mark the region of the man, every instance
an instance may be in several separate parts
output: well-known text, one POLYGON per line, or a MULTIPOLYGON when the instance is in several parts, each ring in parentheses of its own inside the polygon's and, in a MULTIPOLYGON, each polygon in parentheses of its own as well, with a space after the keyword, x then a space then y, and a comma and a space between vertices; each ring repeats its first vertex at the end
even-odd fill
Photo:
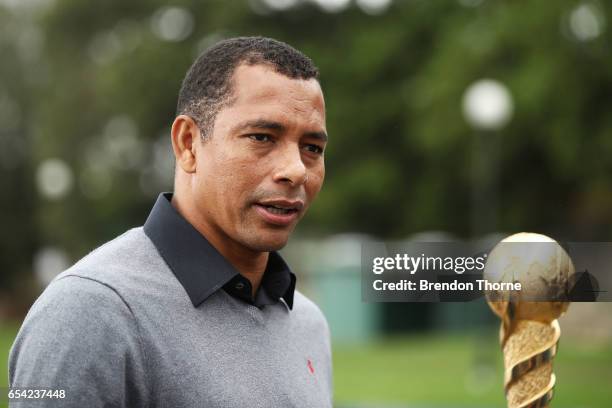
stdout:
POLYGON ((178 99, 178 113, 170 131, 176 163, 174 194, 160 195, 143 227, 133 229, 97 249, 55 279, 31 308, 10 352, 9 381, 14 389, 38 387, 66 391, 64 400, 45 399, 43 404, 74 407, 331 407, 331 359, 329 333, 325 318, 315 305, 295 289, 295 277, 275 250, 282 248, 321 187, 324 176, 323 152, 327 141, 324 102, 316 68, 308 57, 287 45, 268 38, 233 38, 216 44, 197 59, 185 77, 178 99))

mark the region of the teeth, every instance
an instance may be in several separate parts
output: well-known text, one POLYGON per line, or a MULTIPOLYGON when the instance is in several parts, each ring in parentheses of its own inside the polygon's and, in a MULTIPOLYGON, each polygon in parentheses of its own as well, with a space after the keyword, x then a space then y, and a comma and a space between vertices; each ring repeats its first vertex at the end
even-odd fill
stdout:
POLYGON ((267 210, 271 213, 281 215, 290 213, 292 210, 293 209, 288 209, 275 206, 266 206, 267 210))

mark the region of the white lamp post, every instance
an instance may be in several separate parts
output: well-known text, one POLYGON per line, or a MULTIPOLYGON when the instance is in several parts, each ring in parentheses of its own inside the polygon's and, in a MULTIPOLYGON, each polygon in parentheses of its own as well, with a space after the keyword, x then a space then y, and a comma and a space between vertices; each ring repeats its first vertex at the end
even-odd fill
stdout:
POLYGON ((512 117, 514 109, 512 97, 507 87, 500 82, 492 79, 481 79, 470 85, 464 93, 462 103, 463 112, 465 119, 476 132, 474 139, 472 167, 473 171, 472 178, 473 185, 472 196, 472 228, 474 236, 492 232, 497 228, 498 208, 498 193, 496 188, 497 172, 499 157, 499 140, 498 133, 508 124, 512 117))

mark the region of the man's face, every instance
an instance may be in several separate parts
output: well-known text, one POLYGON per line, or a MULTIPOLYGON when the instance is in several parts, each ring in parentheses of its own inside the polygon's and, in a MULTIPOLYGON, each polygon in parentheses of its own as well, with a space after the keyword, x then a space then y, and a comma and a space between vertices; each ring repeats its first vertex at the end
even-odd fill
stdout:
POLYGON ((208 231, 212 232, 222 245, 236 245, 259 252, 281 249, 286 243, 290 234, 321 188, 325 174, 323 152, 326 142, 325 111, 324 100, 319 83, 315 79, 305 80, 288 78, 265 65, 239 65, 233 75, 233 102, 220 110, 215 119, 214 127, 208 139, 197 148, 197 168, 192 186, 198 212, 208 231))

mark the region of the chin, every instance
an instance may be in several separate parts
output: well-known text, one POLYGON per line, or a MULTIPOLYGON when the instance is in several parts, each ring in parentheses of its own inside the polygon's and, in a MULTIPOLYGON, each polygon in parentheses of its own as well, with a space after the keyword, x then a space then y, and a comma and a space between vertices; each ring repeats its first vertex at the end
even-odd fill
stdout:
POLYGON ((258 236, 248 240, 245 242, 246 246, 254 251, 259 252, 266 252, 277 251, 285 247, 289 239, 289 233, 284 232, 282 233, 278 232, 274 233, 264 232, 265 233, 258 234, 258 236))
POLYGON ((280 241, 260 241, 249 247, 254 250, 258 252, 268 252, 280 250, 287 245, 288 239, 280 241))

